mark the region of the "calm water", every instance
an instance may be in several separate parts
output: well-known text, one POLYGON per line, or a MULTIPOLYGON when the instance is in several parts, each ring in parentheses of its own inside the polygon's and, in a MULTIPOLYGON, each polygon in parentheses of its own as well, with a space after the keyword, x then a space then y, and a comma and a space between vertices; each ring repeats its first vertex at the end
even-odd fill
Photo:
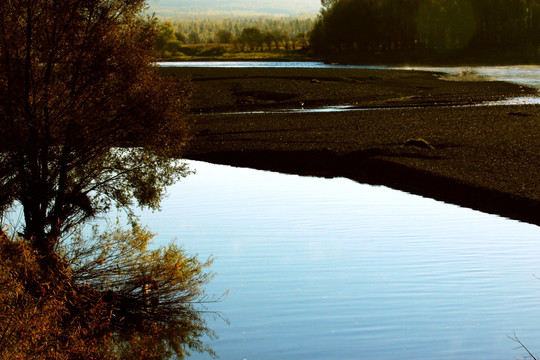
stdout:
MULTIPOLYGON (((524 354, 509 337, 515 334, 536 354, 540 354, 540 276, 540 228, 381 187, 363 185, 344 179, 306 178, 193 162, 198 173, 173 187, 162 214, 145 214, 143 221, 160 233, 159 241, 164 243, 175 236, 190 251, 204 257, 214 254, 217 258, 213 269, 218 275, 207 290, 218 295, 230 289, 230 295, 210 308, 222 312, 230 321, 230 326, 219 320, 209 322, 221 338, 210 343, 223 359, 515 359, 524 354)), ((465 80, 462 74, 480 79, 509 81, 540 88, 540 66, 437 68, 414 68, 418 70, 445 72, 450 80, 465 80)), ((164 66, 259 67, 343 67, 318 63, 239 63, 183 63, 164 66)), ((510 99, 505 104, 538 104, 538 97, 510 99)), ((349 111, 345 106, 331 111, 349 111)), ((195 355, 195 360, 208 357, 195 355)))
POLYGON ((375 69, 391 69, 391 67, 385 66, 370 66, 338 65, 328 64, 321 62, 312 62, 276 61, 183 61, 179 62, 159 62, 158 64, 163 67, 201 67, 224 68, 305 68, 352 68, 375 69))
MULTIPOLYGON (((540 228, 381 187, 362 185, 346 179, 309 178, 195 162, 190 163, 198 172, 170 188, 170 196, 164 201, 162 213, 144 213, 141 221, 159 233, 157 243, 165 244, 174 236, 191 253, 197 253, 203 258, 213 255, 217 258, 212 268, 218 275, 208 287, 209 294, 231 293, 222 302, 210 305, 210 309, 222 312, 230 321, 230 326, 221 320, 208 319, 220 338, 210 342, 223 359, 515 359, 522 354, 508 337, 515 333, 534 351, 540 354, 540 280, 534 276, 540 276, 540 228)), ((194 354, 193 359, 205 359, 209 356, 194 354)))

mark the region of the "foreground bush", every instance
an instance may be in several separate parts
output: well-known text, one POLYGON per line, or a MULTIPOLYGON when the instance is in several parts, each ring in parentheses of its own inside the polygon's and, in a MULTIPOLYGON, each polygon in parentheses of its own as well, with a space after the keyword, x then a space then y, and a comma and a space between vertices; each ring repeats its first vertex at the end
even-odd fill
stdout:
POLYGON ((212 277, 206 270, 212 261, 201 262, 195 257, 188 256, 177 245, 151 250, 149 244, 154 235, 135 224, 128 231, 117 224, 112 229, 100 235, 95 232, 89 237, 77 236, 62 246, 63 272, 54 274, 46 273, 40 268, 38 254, 24 239, 10 238, 3 231, 0 236, 0 320, 0 359, 168 359, 174 356, 182 358, 191 351, 207 352, 214 357, 214 352, 200 340, 203 335, 212 337, 213 333, 205 324, 203 303, 208 300, 202 288, 212 277))

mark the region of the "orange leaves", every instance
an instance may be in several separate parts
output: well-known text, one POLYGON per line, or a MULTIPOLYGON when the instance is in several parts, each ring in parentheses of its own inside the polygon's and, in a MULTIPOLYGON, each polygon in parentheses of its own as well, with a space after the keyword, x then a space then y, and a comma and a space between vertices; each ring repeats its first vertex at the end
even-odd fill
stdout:
POLYGON ((146 2, 142 0, 68 0, 51 2, 46 0, 19 0, 0 4, 0 63, 0 142, 11 151, 9 156, 0 157, 0 183, 7 194, 0 193, 0 209, 18 199, 25 208, 25 232, 45 249, 51 249, 61 234, 97 215, 114 204, 123 207, 130 207, 136 199, 140 205, 156 208, 164 192, 164 187, 185 174, 172 157, 181 155, 189 137, 187 122, 183 116, 189 92, 188 86, 183 81, 160 78, 153 63, 157 21, 142 14, 146 2), (129 160, 113 149, 128 146, 133 155, 129 160))

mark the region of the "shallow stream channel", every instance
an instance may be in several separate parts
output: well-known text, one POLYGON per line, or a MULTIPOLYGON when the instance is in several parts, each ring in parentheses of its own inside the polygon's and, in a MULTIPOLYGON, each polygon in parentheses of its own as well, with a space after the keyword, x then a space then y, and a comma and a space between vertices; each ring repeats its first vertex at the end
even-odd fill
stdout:
MULTIPOLYGON (((505 81, 536 88, 540 92, 540 66, 484 66, 462 67, 402 67, 380 66, 335 65, 319 62, 217 62, 163 62, 158 65, 165 67, 185 67, 240 68, 310 68, 314 69, 321 68, 350 68, 382 70, 410 70, 436 72, 445 74, 440 78, 449 81, 505 81)), ((333 106, 288 108, 234 113, 228 114, 291 113, 305 113, 322 112, 327 113, 376 110, 382 110, 378 107, 362 107, 353 104, 333 106)), ((496 101, 489 101, 475 105, 456 105, 459 106, 490 106, 535 105, 540 104, 540 96, 525 96, 496 101)))

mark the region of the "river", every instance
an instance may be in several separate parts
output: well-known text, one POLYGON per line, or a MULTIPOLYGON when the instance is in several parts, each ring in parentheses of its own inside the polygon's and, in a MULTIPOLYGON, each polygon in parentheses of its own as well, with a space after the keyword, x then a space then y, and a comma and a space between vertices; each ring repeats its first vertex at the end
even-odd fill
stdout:
MULTIPOLYGON (((387 188, 359 184, 347 179, 310 178, 196 162, 189 163, 198 172, 170 188, 161 213, 143 213, 142 222, 158 233, 157 244, 165 244, 176 237, 189 253, 198 253, 201 258, 216 256, 212 270, 217 274, 206 292, 219 296, 229 289, 230 295, 208 308, 222 313, 230 322, 210 318, 209 323, 220 339, 208 341, 223 359, 510 359, 520 356, 515 343, 507 337, 516 335, 532 349, 540 351, 540 328, 537 321, 540 305, 540 227, 534 226, 404 193, 387 188)), ((207 355, 194 354, 192 359, 207 359, 207 355)))
MULTIPOLYGON (((208 308, 219 312, 231 322, 229 326, 221 318, 207 320, 220 338, 208 341, 223 359, 514 359, 526 353, 508 337, 518 336, 535 354, 540 354, 540 279, 540 231, 539 227, 381 187, 362 185, 346 179, 321 179, 236 168, 193 161, 188 163, 198 172, 172 187, 160 213, 142 213, 142 222, 158 233, 157 244, 165 244, 175 237, 191 253, 198 253, 200 257, 216 256, 213 270, 217 275, 206 291, 218 296, 229 289, 230 295, 208 308)), ((539 67, 485 68, 422 68, 427 71, 441 71, 459 78, 464 71, 495 80, 515 81, 530 86, 540 86, 539 67)), ((300 63, 294 66, 330 66, 320 63, 300 63)), ((193 354, 192 359, 208 359, 207 355, 193 354)), ((292 66, 282 62, 265 66, 292 66)), ((201 63, 182 64, 192 66, 209 66, 201 63)), ((228 63, 210 66, 236 66, 228 63)), ((259 66, 242 63, 237 66, 259 66)))

